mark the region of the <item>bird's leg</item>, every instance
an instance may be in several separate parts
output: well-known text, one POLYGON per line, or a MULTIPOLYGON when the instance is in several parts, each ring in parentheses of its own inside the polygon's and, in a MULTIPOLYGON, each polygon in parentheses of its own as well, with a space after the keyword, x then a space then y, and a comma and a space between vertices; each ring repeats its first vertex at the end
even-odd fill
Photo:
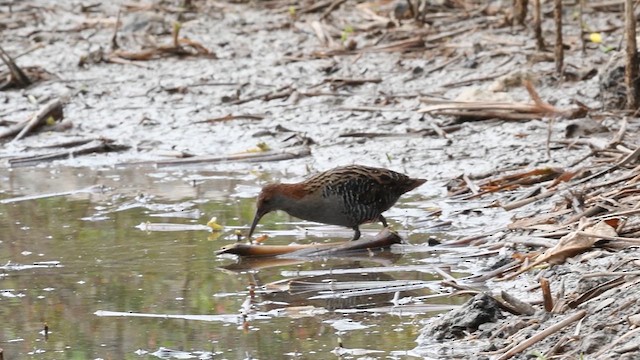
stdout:
POLYGON ((360 239, 361 233, 359 229, 359 225, 358 227, 357 225, 353 227, 353 229, 355 232, 353 238, 350 240, 353 241, 360 239))
POLYGON ((379 215, 379 221, 382 222, 383 226, 386 228, 388 228, 388 224, 386 220, 383 216, 384 215, 379 215))

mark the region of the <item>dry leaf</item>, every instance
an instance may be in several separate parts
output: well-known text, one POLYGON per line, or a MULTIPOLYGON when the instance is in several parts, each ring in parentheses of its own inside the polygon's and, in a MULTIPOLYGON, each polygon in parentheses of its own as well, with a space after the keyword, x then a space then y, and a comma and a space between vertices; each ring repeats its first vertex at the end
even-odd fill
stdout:
MULTIPOLYGON (((595 243, 602 239, 601 238, 581 235, 578 230, 570 233, 561 238, 556 246, 547 250, 536 262, 537 263, 545 261, 551 264, 561 264, 568 258, 574 256, 592 248, 595 243)), ((584 228, 584 232, 592 234, 613 237, 617 236, 615 229, 604 221, 600 221, 595 226, 591 226, 584 228)))

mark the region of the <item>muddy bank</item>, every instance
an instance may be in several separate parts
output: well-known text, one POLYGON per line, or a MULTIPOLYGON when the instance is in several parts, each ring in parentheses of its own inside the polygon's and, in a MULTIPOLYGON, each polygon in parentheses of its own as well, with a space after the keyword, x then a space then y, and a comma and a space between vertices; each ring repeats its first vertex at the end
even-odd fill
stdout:
MULTIPOLYGON (((609 108, 617 69, 609 61, 618 51, 623 29, 619 6, 583 8, 583 22, 603 39, 592 43, 572 16, 576 7, 565 8, 565 74, 557 75, 551 53, 536 50, 531 29, 505 24, 511 9, 497 2, 433 5, 421 20, 399 18, 393 4, 337 2, 333 8, 273 1, 254 4, 193 2, 193 9, 175 3, 84 5, 36 1, 1 6, 2 48, 35 79, 30 87, 0 91, 0 118, 6 128, 28 119, 53 98, 62 101, 64 126, 33 131, 17 141, 8 136, 0 149, 7 180, 15 176, 25 183, 38 182, 10 169, 17 166, 86 167, 101 169, 163 168, 178 178, 180 172, 232 171, 247 175, 252 184, 244 196, 253 195, 262 182, 276 180, 297 181, 311 173, 339 165, 357 163, 387 167, 430 180, 428 185, 415 190, 422 201, 412 222, 450 221, 445 246, 477 246, 479 254, 469 267, 489 274, 498 256, 506 262, 528 258, 555 246, 561 237, 581 229, 580 217, 592 221, 607 217, 616 219, 614 237, 636 238, 634 203, 637 156, 631 157, 637 146, 638 120, 609 108), (468 108, 433 109, 452 100, 502 103, 521 110, 477 114, 468 108), (550 111, 537 112, 524 80, 528 80, 550 111), (97 140, 97 147, 79 149, 97 140), (504 178, 518 173, 516 180, 504 178)), ((515 356, 526 357, 528 352, 605 357, 630 356, 636 348, 625 340, 636 325, 626 320, 636 309, 635 277, 582 275, 631 269, 636 255, 632 241, 616 248, 593 242, 549 269, 532 268, 512 280, 498 281, 494 278, 516 272, 516 268, 481 279, 459 279, 457 286, 471 292, 488 291, 497 297, 502 289, 535 306, 535 316, 505 315, 493 325, 483 325, 458 339, 432 344, 426 329, 415 352, 421 356, 444 357, 471 353, 488 357, 499 356, 530 336, 585 309, 585 315, 515 356), (552 312, 543 310, 541 293, 537 286, 541 277, 549 280, 554 303, 565 303, 552 312), (618 278, 586 298, 591 287, 618 278)), ((554 37, 550 4, 543 4, 543 36, 549 45, 554 37)), ((426 242, 430 231, 417 229, 419 243, 426 242)), ((455 291, 451 284, 443 284, 442 291, 455 291)))

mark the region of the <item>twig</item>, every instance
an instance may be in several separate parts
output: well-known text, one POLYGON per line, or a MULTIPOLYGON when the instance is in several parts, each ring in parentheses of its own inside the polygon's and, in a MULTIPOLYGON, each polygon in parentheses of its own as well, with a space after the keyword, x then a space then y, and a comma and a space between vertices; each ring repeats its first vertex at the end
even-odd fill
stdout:
POLYGON ((620 276, 636 276, 640 275, 640 271, 615 271, 611 272, 598 272, 583 274, 582 275, 583 278, 599 277, 620 276))
POLYGON ((513 270, 518 267, 519 267, 521 263, 520 260, 515 260, 511 262, 496 269, 494 269, 481 275, 475 276, 470 276, 459 280, 466 280, 474 282, 484 283, 486 281, 504 273, 513 270))
POLYGON ((112 52, 113 51, 119 49, 119 45, 117 41, 117 36, 120 24, 121 9, 118 9, 118 11, 113 35, 111 39, 112 52))
POLYGON ((347 1, 345 0, 336 0, 334 1, 333 1, 320 17, 321 19, 325 19, 327 17, 336 9, 342 4, 347 1))
POLYGON ((613 138, 607 145, 607 148, 614 148, 619 144, 621 143, 626 131, 628 123, 628 121, 627 117, 623 117, 623 119, 621 123, 620 124, 620 128, 619 130, 613 138))
POLYGON ((1 46, 0 48, 0 60, 2 60, 9 69, 10 77, 4 84, 0 84, 0 89, 11 86, 12 85, 17 87, 22 88, 26 87, 32 83, 30 79, 8 54, 4 50, 1 46))
POLYGON ((424 73, 425 75, 430 74, 436 71, 440 70, 463 57, 463 54, 458 54, 460 55, 455 56, 439 65, 435 67, 425 71, 424 73))
POLYGON ((536 48, 538 51, 542 51, 545 49, 545 45, 544 40, 542 36, 541 21, 541 15, 540 0, 534 0, 534 30, 536 42, 536 48))
POLYGON ((501 206, 504 210, 509 211, 526 205, 539 200, 544 199, 551 196, 557 192, 554 190, 549 190, 545 192, 525 199, 524 199, 505 204, 501 206))
POLYGON ((524 25, 524 20, 526 19, 527 11, 528 0, 515 0, 513 8, 513 15, 515 23, 519 25, 524 25))
MULTIPOLYGON (((607 351, 611 349, 619 343, 624 340, 635 335, 640 332, 640 328, 637 328, 630 331, 629 331, 614 341, 606 346, 605 346, 596 353, 593 358, 596 359, 598 358, 607 351)), ((629 1, 631 0, 626 0, 629 1)))
POLYGON ((626 51, 625 78, 625 82, 627 93, 627 109, 635 111, 638 107, 638 97, 639 93, 638 84, 638 62, 636 38, 636 22, 633 5, 635 1, 631 0, 625 0, 625 29, 626 51))
POLYGON ((365 106, 351 106, 347 107, 343 106, 344 107, 339 107, 335 109, 338 111, 351 111, 374 112, 403 112, 412 111, 409 109, 387 108, 383 107, 365 106))
POLYGON ((547 160, 551 160, 550 147, 553 129, 554 118, 550 118, 547 122, 547 135, 545 143, 547 160))
MULTIPOLYGON (((421 130, 404 133, 387 133, 365 132, 352 132, 340 134, 338 137, 370 138, 387 137, 421 137, 439 135, 434 129, 421 129, 421 130)), ((445 126, 447 127, 440 128, 445 134, 453 132, 460 130, 463 126, 457 125, 445 126)))
POLYGON ((479 193, 479 189, 477 185, 470 179, 467 173, 464 173, 462 177, 466 184, 468 188, 471 192, 472 194, 476 195, 479 193))
POLYGON ((556 32, 555 55, 555 69, 559 79, 562 79, 563 71, 563 56, 564 56, 562 28, 562 0, 554 0, 554 16, 556 32))
POLYGON ((619 162, 610 167, 595 174, 582 179, 572 185, 578 185, 599 177, 611 172, 637 160, 640 155, 640 145, 633 152, 629 154, 623 159, 619 162))
POLYGON ((49 117, 53 117, 54 119, 58 120, 63 118, 63 113, 62 104, 60 99, 56 98, 43 106, 30 120, 25 123, 23 127, 13 140, 16 141, 22 139, 25 135, 31 131, 36 127, 44 124, 49 117))
POLYGON ((463 80, 454 82, 446 83, 440 86, 447 88, 461 86, 476 83, 482 81, 493 80, 497 78, 505 75, 509 73, 511 71, 509 70, 506 71, 494 74, 479 77, 463 80))
POLYGON ((550 285, 548 279, 544 278, 540 278, 540 285, 542 293, 545 311, 550 312, 553 310, 554 304, 553 298, 550 289, 550 285))
POLYGON ((584 56, 586 52, 586 41, 585 36, 586 38, 587 31, 585 31, 584 18, 584 0, 578 0, 578 18, 580 30, 580 35, 581 47, 582 55, 584 56))
POLYGON ((604 240, 615 241, 619 241, 637 244, 640 244, 640 238, 619 237, 617 236, 610 236, 599 234, 594 234, 582 231, 577 231, 576 234, 582 236, 601 239, 604 240))
POLYGON ((308 156, 311 152, 307 146, 294 149, 286 149, 278 151, 271 151, 255 153, 243 153, 220 156, 200 156, 183 159, 179 159, 155 162, 157 166, 161 167, 183 165, 188 165, 202 163, 238 162, 255 162, 278 161, 293 159, 308 156))
POLYGON ((307 8, 298 10, 298 13, 302 14, 307 13, 312 13, 320 10, 331 5, 333 2, 333 0, 329 0, 327 1, 323 1, 316 3, 313 5, 307 8))
POLYGON ((127 147, 129 146, 113 144, 111 140, 99 139, 98 140, 94 140, 89 143, 66 150, 58 151, 53 153, 41 155, 21 157, 19 158, 13 158, 8 160, 9 165, 13 167, 29 165, 38 162, 76 157, 80 155, 121 150, 129 148, 127 147))
POLYGON ((247 114, 235 115, 230 114, 223 116, 194 122, 197 123, 209 123, 224 122, 232 120, 242 119, 257 120, 262 120, 266 117, 263 115, 257 115, 247 114))
POLYGON ((63 196, 72 195, 83 193, 93 193, 103 191, 104 186, 100 184, 81 189, 60 192, 43 194, 30 195, 4 199, 0 200, 0 204, 7 204, 25 201, 47 198, 63 196))
POLYGON ((293 93, 294 89, 293 90, 289 84, 274 91, 263 94, 252 96, 248 98, 244 99, 239 99, 230 103, 234 105, 238 105, 255 100, 260 99, 267 101, 280 98, 284 98, 289 96, 293 93))
POLYGON ((535 308, 529 304, 519 299, 514 296, 503 290, 502 289, 501 294, 502 299, 511 305, 517 310, 519 314, 530 315, 535 315, 535 308))
POLYGON ((546 329, 539 332, 522 342, 517 345, 496 359, 501 360, 506 360, 530 347, 532 345, 544 339, 550 335, 579 320, 583 318, 586 314, 586 310, 581 310, 552 325, 546 329))

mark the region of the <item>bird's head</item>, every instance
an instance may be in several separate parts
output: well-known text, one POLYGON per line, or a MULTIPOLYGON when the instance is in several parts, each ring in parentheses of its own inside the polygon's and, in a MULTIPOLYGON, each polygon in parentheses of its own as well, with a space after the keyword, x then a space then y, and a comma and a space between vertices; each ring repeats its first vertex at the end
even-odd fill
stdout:
POLYGON ((248 236, 251 237, 258 223, 263 216, 270 212, 282 209, 283 195, 280 189, 280 184, 271 184, 264 186, 257 199, 256 208, 256 212, 248 236))

